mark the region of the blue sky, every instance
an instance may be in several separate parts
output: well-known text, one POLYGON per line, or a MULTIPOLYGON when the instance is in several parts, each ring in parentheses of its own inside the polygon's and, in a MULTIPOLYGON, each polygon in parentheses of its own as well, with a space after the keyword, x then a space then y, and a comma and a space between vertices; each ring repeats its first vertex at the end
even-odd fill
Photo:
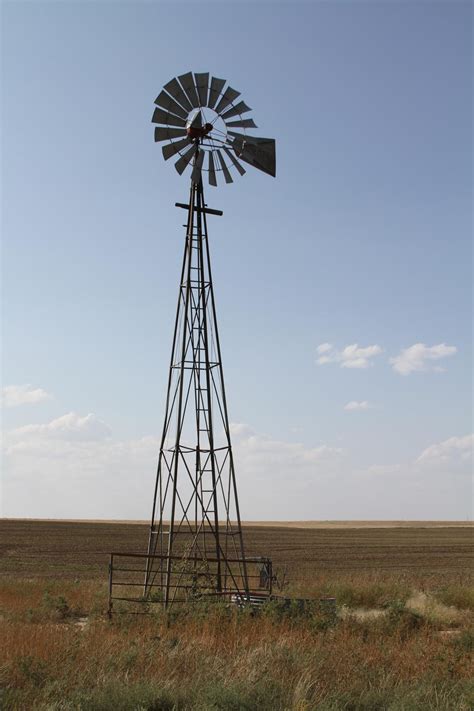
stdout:
POLYGON ((259 134, 277 140, 277 179, 251 170, 232 185, 206 189, 207 204, 225 212, 210 222, 211 251, 230 414, 233 423, 242 515, 248 519, 413 518, 465 518, 471 515, 472 489, 469 454, 472 444, 471 380, 472 6, 467 2, 211 2, 36 2, 3 2, 3 176, 3 365, 5 449, 2 498, 4 515, 145 518, 149 515, 184 235, 182 214, 173 204, 187 199, 188 179, 163 160, 150 123, 154 99, 168 79, 191 70, 226 78, 253 110, 259 134))

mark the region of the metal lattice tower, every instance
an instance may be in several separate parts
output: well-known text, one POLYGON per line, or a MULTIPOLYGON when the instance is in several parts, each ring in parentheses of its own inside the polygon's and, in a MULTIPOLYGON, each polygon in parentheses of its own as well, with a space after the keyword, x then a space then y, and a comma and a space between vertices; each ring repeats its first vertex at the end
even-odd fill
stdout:
POLYGON ((217 185, 216 173, 222 172, 227 183, 232 182, 229 168, 234 168, 242 175, 245 171, 237 158, 275 176, 275 145, 273 140, 251 137, 231 131, 228 127, 255 128, 254 120, 241 118, 241 113, 251 110, 243 103, 233 104, 239 93, 229 87, 224 91, 225 81, 213 78, 209 84, 209 75, 189 73, 169 82, 157 99, 153 122, 166 124, 155 129, 155 141, 170 141, 162 148, 165 159, 179 153, 176 168, 181 174, 189 164, 192 169, 189 203, 176 205, 187 210, 186 235, 174 332, 164 419, 153 502, 144 589, 145 597, 159 596, 165 605, 197 595, 235 595, 248 600, 251 589, 242 531, 224 381, 210 258, 207 222, 207 215, 223 215, 220 211, 206 208, 202 179, 206 158, 210 185, 217 185))

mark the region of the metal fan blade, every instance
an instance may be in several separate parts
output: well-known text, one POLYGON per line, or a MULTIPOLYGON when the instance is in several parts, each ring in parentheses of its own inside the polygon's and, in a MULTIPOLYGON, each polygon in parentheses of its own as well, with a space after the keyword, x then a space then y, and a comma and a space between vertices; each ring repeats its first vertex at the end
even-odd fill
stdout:
POLYGON ((187 118, 188 112, 184 109, 172 98, 164 91, 161 92, 154 103, 172 113, 185 119, 187 118))
POLYGON ((171 143, 162 147, 162 152, 165 160, 167 160, 190 144, 188 137, 181 140, 171 143))
POLYGON ((193 108, 199 107, 199 98, 196 89, 192 72, 179 76, 178 78, 182 86, 187 97, 193 108))
POLYGON ((231 144, 233 147, 237 141, 243 141, 249 144, 258 144, 262 140, 272 140, 270 139, 263 139, 242 133, 237 132, 232 130, 228 130, 228 135, 234 137, 231 139, 227 138, 226 142, 231 144))
POLYGON ((175 138, 179 138, 184 137, 185 133, 184 129, 176 128, 155 127, 155 142, 157 142, 165 140, 169 140, 175 138))
POLYGON ((241 160, 274 177, 276 173, 275 140, 266 138, 256 137, 249 137, 244 136, 235 139, 232 146, 236 154, 241 160))
POLYGON ((241 176, 245 174, 246 172, 245 170, 237 160, 235 157, 228 148, 224 147, 223 149, 229 158, 240 174, 241 176))
POLYGON ((172 97, 178 101, 180 105, 188 111, 191 111, 193 107, 189 101, 181 86, 176 78, 174 78, 163 87, 172 97))
POLYGON ((201 107, 207 106, 208 91, 209 79, 209 73, 195 73, 194 76, 201 107))
POLYGON ((255 124, 253 119, 244 119, 230 122, 226 122, 227 127, 246 128, 257 128, 257 125, 255 124))
POLYGON ((179 160, 175 164, 176 171, 181 175, 189 163, 191 161, 196 150, 194 144, 186 153, 181 156, 179 160))
POLYGON ((224 174, 226 184, 227 183, 231 183, 234 181, 233 180, 222 156, 222 155, 219 150, 215 150, 218 157, 222 170, 224 174))
POLYGON ((246 105, 244 101, 242 101, 230 109, 225 113, 220 116, 224 121, 233 116, 240 115, 251 110, 251 108, 246 105))
POLYGON ((191 178, 194 183, 199 183, 201 178, 201 174, 204 157, 205 153, 202 149, 198 154, 197 159, 195 162, 192 173, 191 178))
POLYGON ((156 108, 153 115, 152 120, 153 123, 165 124, 166 125, 185 127, 186 121, 183 119, 158 108, 156 108))
POLYGON ((207 104, 209 108, 213 109, 222 90, 226 82, 226 80, 221 79, 212 77, 210 89, 209 94, 208 104, 207 104))
POLYGON ((235 138, 233 139, 227 139, 227 142, 233 144, 235 139, 247 140, 251 141, 252 137, 245 134, 234 131, 229 130, 228 133, 231 136, 235 138))
POLYGON ((215 169, 213 154, 212 152, 209 152, 208 170, 209 172, 209 184, 213 186, 217 186, 216 174, 215 169))
POLYGON ((215 109, 216 113, 220 114, 225 108, 239 96, 240 96, 240 92, 237 91, 230 87, 228 87, 224 93, 217 106, 215 109))

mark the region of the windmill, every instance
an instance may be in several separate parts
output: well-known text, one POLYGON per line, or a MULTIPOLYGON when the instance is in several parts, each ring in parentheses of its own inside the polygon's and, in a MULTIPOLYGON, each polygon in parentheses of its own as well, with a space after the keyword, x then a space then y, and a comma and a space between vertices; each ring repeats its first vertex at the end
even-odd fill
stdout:
POLYGON ((164 420, 154 493, 144 585, 144 597, 162 600, 165 606, 197 596, 234 596, 241 600, 249 599, 254 587, 248 565, 257 561, 245 556, 224 380, 209 249, 207 216, 223 215, 221 211, 208 208, 205 202, 203 184, 206 173, 210 186, 217 186, 219 175, 227 183, 233 183, 232 174, 245 174, 243 163, 275 177, 275 140, 248 135, 247 130, 257 128, 248 114, 251 110, 236 91, 223 80, 204 73, 189 72, 169 81, 158 96, 152 120, 155 125, 155 142, 163 143, 162 152, 165 160, 175 157, 175 169, 182 175, 189 166, 191 182, 188 203, 175 203, 187 212, 186 236, 173 338, 164 420))

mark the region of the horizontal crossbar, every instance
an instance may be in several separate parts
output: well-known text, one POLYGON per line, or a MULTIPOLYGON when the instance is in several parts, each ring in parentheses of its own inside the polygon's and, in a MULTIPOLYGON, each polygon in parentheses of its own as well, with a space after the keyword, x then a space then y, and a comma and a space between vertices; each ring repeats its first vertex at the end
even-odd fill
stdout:
MULTIPOLYGON (((200 208, 195 206, 194 209, 195 212, 199 212, 213 215, 222 216, 224 211, 207 208, 200 208)), ((175 206, 178 207, 188 210, 189 210, 189 206, 188 204, 180 203, 175 203, 175 206)))

